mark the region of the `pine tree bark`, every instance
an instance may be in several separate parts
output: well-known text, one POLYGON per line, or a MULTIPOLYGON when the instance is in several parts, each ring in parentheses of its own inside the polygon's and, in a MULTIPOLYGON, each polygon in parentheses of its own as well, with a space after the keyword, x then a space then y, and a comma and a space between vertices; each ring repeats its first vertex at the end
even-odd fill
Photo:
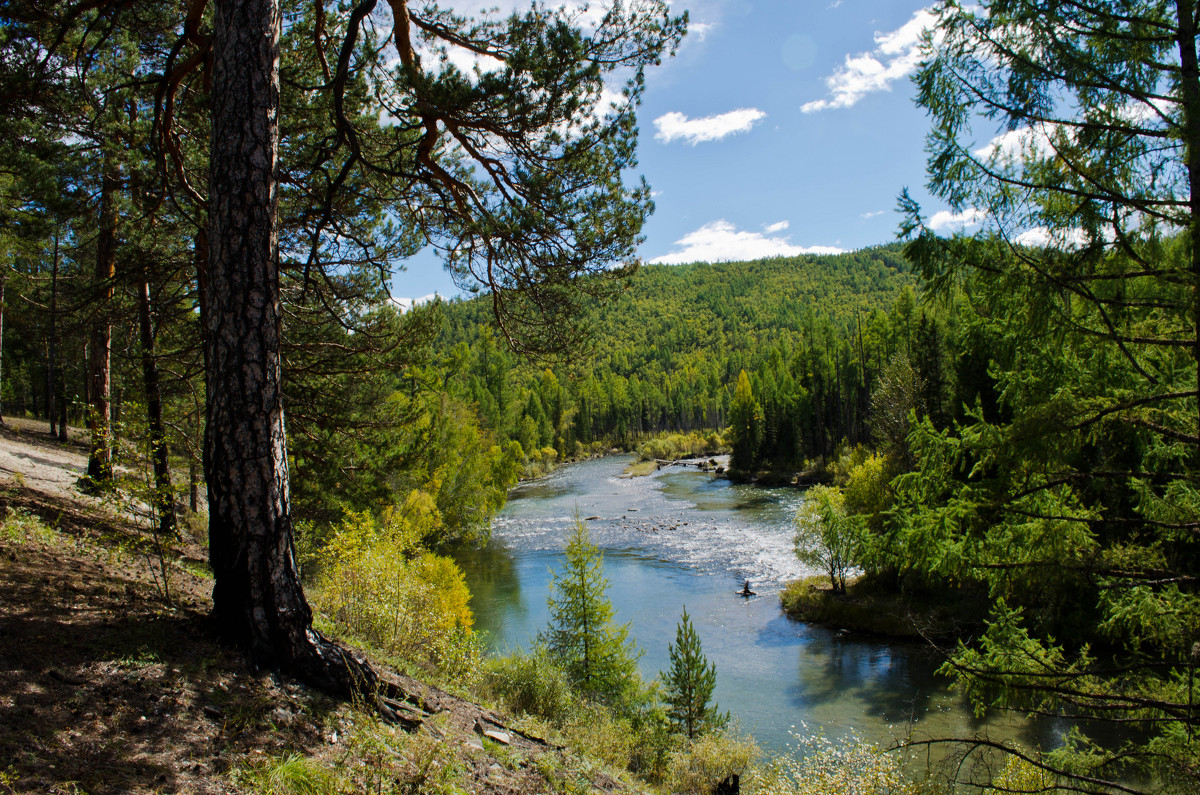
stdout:
POLYGON ((99 307, 91 332, 89 351, 89 379, 88 383, 90 448, 87 472, 88 479, 95 485, 112 481, 111 416, 110 398, 111 392, 111 359, 112 327, 110 311, 114 291, 116 218, 114 203, 116 179, 110 157, 106 155, 102 167, 100 207, 95 276, 99 307))
POLYGON ((329 691, 344 694, 373 691, 377 680, 373 670, 311 628, 311 611, 301 588, 293 541, 281 385, 278 237, 276 218, 281 11, 278 0, 216 0, 213 23, 209 208, 208 240, 210 251, 207 290, 207 400, 204 462, 209 504, 210 560, 214 574, 214 620, 224 637, 247 651, 253 666, 283 669, 329 691))

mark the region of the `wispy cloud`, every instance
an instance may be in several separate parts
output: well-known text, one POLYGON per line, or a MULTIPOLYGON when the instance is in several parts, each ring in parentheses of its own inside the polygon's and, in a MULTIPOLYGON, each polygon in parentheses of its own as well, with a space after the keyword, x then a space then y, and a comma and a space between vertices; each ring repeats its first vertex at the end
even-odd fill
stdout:
POLYGON ((656 140, 666 143, 681 139, 693 145, 703 142, 718 140, 731 135, 747 131, 758 121, 767 116, 764 112, 755 108, 743 108, 721 114, 695 119, 690 119, 680 112, 670 112, 654 120, 654 124, 658 131, 655 136, 656 140))
POLYGON ((928 225, 934 232, 958 231, 979 226, 986 217, 987 213, 977 208, 969 207, 957 213, 946 210, 937 212, 929 220, 928 225))
POLYGON ((787 237, 771 236, 770 227, 767 234, 739 230, 731 223, 722 219, 706 224, 676 241, 677 250, 650 260, 656 264, 678 264, 692 262, 711 262, 749 260, 778 256, 795 256, 809 254, 834 254, 843 253, 844 249, 828 246, 816 246, 804 247, 791 244, 787 237))
POLYGON ((774 234, 785 230, 790 226, 789 221, 785 220, 764 226, 764 231, 768 234, 774 234))
POLYGON ((915 71, 921 56, 920 43, 925 30, 934 26, 934 14, 928 9, 921 9, 902 27, 892 32, 875 34, 876 48, 869 52, 846 56, 844 63, 825 79, 830 94, 826 98, 805 103, 800 109, 806 113, 852 106, 869 93, 888 90, 895 81, 908 76, 915 71))
POLYGON ((716 26, 715 24, 702 22, 689 22, 688 27, 688 34, 689 38, 694 38, 698 41, 704 41, 711 32, 716 26))
POLYGON ((879 210, 877 211, 871 211, 863 213, 860 217, 863 219, 869 219, 883 215, 888 211, 884 210, 879 210))

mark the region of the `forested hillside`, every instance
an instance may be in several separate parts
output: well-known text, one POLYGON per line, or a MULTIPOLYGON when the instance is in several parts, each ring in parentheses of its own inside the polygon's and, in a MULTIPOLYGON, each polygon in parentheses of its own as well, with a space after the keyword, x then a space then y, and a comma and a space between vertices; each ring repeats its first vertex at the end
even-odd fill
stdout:
POLYGON ((590 307, 585 323, 593 335, 568 356, 540 366, 523 363, 505 351, 490 323, 487 298, 448 302, 441 349, 459 348, 458 363, 467 394, 496 431, 520 442, 524 451, 550 446, 566 457, 593 441, 625 442, 663 431, 718 431, 726 427, 739 373, 746 370, 763 407, 767 445, 761 452, 762 463, 786 467, 828 452, 843 437, 860 442, 867 438, 866 414, 872 382, 893 354, 932 321, 923 318, 914 290, 917 281, 895 244, 840 255, 677 266, 647 265, 632 276, 614 302, 590 307))

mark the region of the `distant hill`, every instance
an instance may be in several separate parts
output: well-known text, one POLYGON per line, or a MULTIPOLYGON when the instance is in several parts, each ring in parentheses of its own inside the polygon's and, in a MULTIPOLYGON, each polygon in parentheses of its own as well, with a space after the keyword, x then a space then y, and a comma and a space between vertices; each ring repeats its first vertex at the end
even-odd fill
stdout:
POLYGON ((835 371, 837 349, 854 343, 865 356, 863 337, 887 333, 887 314, 905 293, 910 301, 917 282, 897 243, 838 255, 775 258, 743 262, 643 266, 630 279, 620 297, 592 309, 586 321, 593 334, 589 352, 553 369, 553 383, 543 386, 544 374, 501 349, 490 332, 490 303, 484 298, 448 302, 441 349, 447 351, 464 342, 469 349, 468 393, 502 436, 534 443, 530 422, 522 435, 521 426, 527 416, 541 429, 536 443, 570 446, 572 442, 650 432, 722 427, 734 381, 740 371, 815 369, 796 360, 806 352, 827 351, 835 371))

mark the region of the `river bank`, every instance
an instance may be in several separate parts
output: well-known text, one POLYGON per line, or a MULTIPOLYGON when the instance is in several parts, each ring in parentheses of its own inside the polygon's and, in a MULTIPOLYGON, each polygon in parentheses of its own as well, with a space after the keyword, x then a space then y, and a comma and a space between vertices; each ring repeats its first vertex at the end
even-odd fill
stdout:
POLYGON ((477 626, 494 652, 529 648, 549 619, 546 598, 551 572, 561 568, 564 533, 577 518, 586 520, 594 542, 604 551, 604 572, 618 623, 627 623, 643 654, 639 668, 649 680, 668 667, 668 649, 683 607, 690 613, 706 654, 718 669, 715 697, 768 752, 785 753, 794 742, 791 729, 803 723, 835 740, 855 733, 886 747, 913 731, 922 736, 968 736, 985 729, 993 736, 1012 738, 1028 747, 1054 743, 1052 725, 1002 713, 979 721, 937 672, 943 660, 928 643, 903 641, 793 620, 781 610, 780 596, 788 583, 817 575, 800 563, 793 552, 794 515, 805 496, 796 487, 768 488, 720 479, 693 466, 670 466, 635 479, 621 476, 631 457, 606 457, 560 468, 548 477, 518 486, 496 520, 491 546, 457 558, 471 590, 477 626), (747 578, 758 595, 747 600, 736 595, 747 578))
POLYGON ((780 594, 781 608, 791 619, 829 628, 843 635, 854 634, 918 642, 951 640, 965 636, 982 629, 988 603, 984 594, 961 588, 938 591, 916 589, 905 592, 880 578, 861 576, 848 581, 844 592, 836 592, 825 575, 815 575, 789 582, 780 594))

